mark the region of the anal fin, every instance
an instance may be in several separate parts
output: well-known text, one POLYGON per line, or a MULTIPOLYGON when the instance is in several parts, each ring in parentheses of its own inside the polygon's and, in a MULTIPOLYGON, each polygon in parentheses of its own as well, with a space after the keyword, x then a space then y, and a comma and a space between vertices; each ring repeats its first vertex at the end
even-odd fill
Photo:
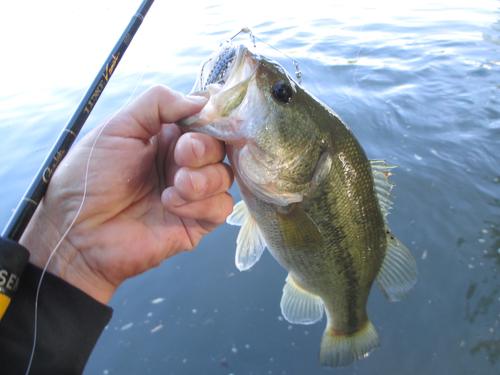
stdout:
POLYGON ((311 293, 310 293, 298 285, 289 274, 286 280, 280 305, 282 313, 286 320, 295 324, 313 324, 322 318, 324 308, 320 297, 311 293))

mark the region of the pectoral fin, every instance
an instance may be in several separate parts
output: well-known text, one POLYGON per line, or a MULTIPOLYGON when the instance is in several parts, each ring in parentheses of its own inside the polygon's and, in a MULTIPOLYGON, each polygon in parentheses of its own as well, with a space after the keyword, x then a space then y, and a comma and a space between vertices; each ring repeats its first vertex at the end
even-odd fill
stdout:
POLYGON ((237 246, 235 258, 236 267, 241 271, 247 270, 253 266, 260 258, 266 246, 266 243, 263 237, 260 229, 257 223, 251 214, 250 214, 244 201, 240 201, 234 207, 233 212, 227 219, 228 224, 241 226, 237 239, 237 246))
POLYGON ((391 301, 399 301, 407 296, 414 286, 417 280, 417 266, 415 261, 409 251, 397 238, 393 236, 388 227, 386 227, 387 239, 387 248, 384 260, 376 280, 378 286, 386 297, 391 301))
POLYGON ((301 207, 297 205, 290 205, 290 209, 285 213, 276 212, 282 234, 287 245, 296 250, 317 250, 323 248, 323 238, 319 228, 301 207))
POLYGON ((227 217, 226 222, 231 225, 241 226, 249 219, 250 215, 250 214, 244 201, 243 200, 235 204, 233 208, 233 212, 227 217))
POLYGON ((289 274, 288 276, 283 291, 282 299, 280 304, 283 316, 291 323, 298 324, 313 324, 322 318, 324 308, 320 297, 309 292, 299 286, 289 274))

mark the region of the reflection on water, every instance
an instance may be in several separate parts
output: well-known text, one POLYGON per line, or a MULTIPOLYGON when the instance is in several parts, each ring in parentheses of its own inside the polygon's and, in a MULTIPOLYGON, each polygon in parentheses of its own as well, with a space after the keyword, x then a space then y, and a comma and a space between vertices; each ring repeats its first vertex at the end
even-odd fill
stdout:
POLYGON ((477 345, 470 350, 470 354, 474 355, 480 352, 481 349, 484 349, 488 354, 487 360, 494 366, 500 358, 500 339, 491 338, 487 340, 480 340, 477 345))
MULTIPOLYGON (((482 282, 472 281, 466 293, 467 304, 465 318, 469 323, 473 324, 478 316, 486 317, 489 327, 489 338, 479 338, 476 344, 470 350, 470 354, 474 356, 479 354, 484 350, 487 354, 487 360, 494 366, 500 359, 500 337, 497 332, 500 328, 500 311, 499 307, 500 303, 500 265, 500 215, 496 215, 491 219, 483 221, 487 229, 483 229, 479 236, 478 242, 487 246, 489 248, 483 251, 483 258, 487 260, 486 264, 490 264, 492 269, 492 275, 484 277, 482 282), (494 321, 487 319, 489 315, 494 321)), ((489 204, 500 211, 500 199, 494 198, 489 204)), ((498 177, 494 181, 498 186, 498 177)))
MULTIPOLYGON (((394 207, 388 219, 394 234, 406 244, 419 264, 419 281, 409 298, 397 304, 388 303, 376 287, 369 297, 368 312, 381 338, 382 346, 354 365, 335 370, 335 374, 498 374, 500 370, 500 251, 500 152, 500 83, 498 2, 494 0, 398 2, 392 0, 333 3, 309 1, 297 7, 279 2, 248 3, 223 0, 204 6, 156 1, 81 133, 85 133, 124 104, 144 72, 138 93, 155 83, 163 83, 185 93, 191 90, 199 64, 218 44, 246 25, 258 36, 300 62, 304 87, 331 107, 348 123, 371 159, 385 159, 398 166, 390 182, 396 183, 394 207)), ((197 250, 174 257, 152 271, 126 282, 111 300, 114 316, 87 365, 85 374, 323 374, 328 371, 317 365, 317 352, 325 322, 309 326, 291 325, 282 318, 279 305, 286 274, 266 252, 250 272, 239 273, 233 263, 237 228, 224 225, 202 241, 197 250)), ((59 17, 54 11, 62 0, 47 0, 52 4, 35 5, 27 14, 16 8, 4 12, 13 16, 1 24, 15 37, 0 40, 5 55, 0 88, 0 222, 2 228, 52 145, 110 49, 139 4, 115 0, 79 2, 65 1, 59 17), (100 32, 84 26, 93 21, 106 24, 100 32), (36 38, 26 29, 40 32, 36 38), (44 35, 44 23, 51 24, 44 35)), ((293 64, 277 52, 257 42, 257 51, 277 60, 293 74, 293 64)), ((235 187, 231 192, 238 202, 239 194, 235 187)))
POLYGON ((494 25, 490 26, 493 33, 487 32, 483 33, 483 40, 495 44, 500 45, 500 38, 497 33, 500 32, 500 21, 497 21, 494 25))

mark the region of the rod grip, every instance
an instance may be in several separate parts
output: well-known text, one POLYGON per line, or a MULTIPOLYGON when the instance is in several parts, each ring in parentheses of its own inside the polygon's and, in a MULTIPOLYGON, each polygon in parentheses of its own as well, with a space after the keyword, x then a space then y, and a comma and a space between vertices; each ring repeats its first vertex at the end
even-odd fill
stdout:
POLYGON ((30 254, 28 250, 13 242, 11 247, 7 243, 3 243, 8 246, 2 246, 0 253, 0 320, 1 320, 10 302, 18 287, 21 276, 28 262, 30 254))

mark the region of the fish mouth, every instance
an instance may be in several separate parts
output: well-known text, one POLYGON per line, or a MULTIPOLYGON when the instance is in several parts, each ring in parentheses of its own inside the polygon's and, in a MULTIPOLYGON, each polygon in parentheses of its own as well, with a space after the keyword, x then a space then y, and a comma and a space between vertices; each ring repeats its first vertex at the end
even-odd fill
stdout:
MULTIPOLYGON (((191 93, 210 90, 210 85, 217 86, 219 89, 226 85, 230 79, 232 81, 236 80, 230 78, 235 75, 239 76, 235 79, 241 81, 247 78, 254 73, 257 64, 250 62, 258 57, 252 53, 242 44, 234 44, 230 41, 224 41, 201 65, 197 79, 191 93), (252 67, 246 67, 245 61, 252 67), (241 74, 232 74, 237 72, 241 72, 241 74)), ((238 82, 232 82, 232 85, 238 82)))
POLYGON ((196 82, 193 91, 202 91, 207 90, 207 86, 211 84, 218 84, 223 85, 227 76, 228 76, 234 61, 237 56, 237 47, 229 41, 225 41, 203 62, 196 82))
POLYGON ((190 94, 196 96, 203 96, 210 100, 199 113, 181 120, 176 123, 186 130, 205 133, 223 141, 230 142, 241 139, 241 132, 244 127, 246 113, 239 111, 239 107, 247 95, 250 83, 256 74, 260 59, 259 55, 254 54, 241 44, 234 45, 229 41, 225 41, 201 65, 194 87, 190 94))

